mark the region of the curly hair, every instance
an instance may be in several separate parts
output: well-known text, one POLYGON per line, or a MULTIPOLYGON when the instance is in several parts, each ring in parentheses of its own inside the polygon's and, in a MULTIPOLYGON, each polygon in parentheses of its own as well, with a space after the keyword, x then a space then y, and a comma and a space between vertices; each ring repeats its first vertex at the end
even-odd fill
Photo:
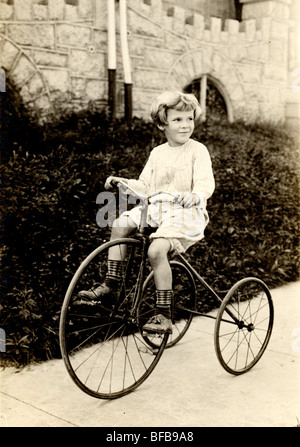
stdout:
POLYGON ((186 93, 178 91, 166 91, 159 95, 154 101, 151 106, 150 115, 154 123, 158 126, 163 126, 167 124, 167 113, 169 109, 172 109, 180 111, 187 111, 194 110, 194 119, 197 120, 200 116, 202 112, 201 108, 197 99, 193 94, 186 93))

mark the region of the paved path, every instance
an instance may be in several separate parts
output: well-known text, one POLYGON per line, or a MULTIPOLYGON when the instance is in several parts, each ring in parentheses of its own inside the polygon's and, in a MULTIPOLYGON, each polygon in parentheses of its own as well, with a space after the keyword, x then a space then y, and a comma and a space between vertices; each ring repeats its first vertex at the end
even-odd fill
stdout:
POLYGON ((19 372, 11 367, 0 371, 0 426, 5 427, 175 427, 294 427, 300 424, 300 283, 294 283, 272 291, 275 309, 275 320, 273 332, 268 348, 259 362, 252 370, 242 376, 231 376, 219 365, 214 349, 213 338, 214 320, 203 317, 194 320, 188 332, 179 344, 165 352, 157 367, 147 380, 134 392, 119 399, 111 401, 95 399, 85 394, 71 381, 61 360, 54 360, 24 368, 19 372))

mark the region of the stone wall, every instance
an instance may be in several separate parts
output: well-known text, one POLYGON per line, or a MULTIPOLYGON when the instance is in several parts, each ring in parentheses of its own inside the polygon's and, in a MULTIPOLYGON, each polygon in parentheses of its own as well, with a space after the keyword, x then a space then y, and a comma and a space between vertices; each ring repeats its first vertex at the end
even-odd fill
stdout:
MULTIPOLYGON (((132 67, 133 85, 133 114, 148 118, 149 103, 165 88, 184 88, 192 81, 207 73, 214 81, 225 99, 230 119, 257 120, 283 122, 287 119, 296 126, 299 121, 298 74, 297 70, 300 65, 296 38, 299 34, 299 26, 290 20, 290 0, 267 0, 263 1, 243 0, 243 22, 230 19, 225 21, 212 17, 209 23, 200 14, 175 6, 166 10, 162 0, 128 0, 128 41, 132 67)), ((5 70, 7 79, 16 86, 27 108, 42 121, 70 110, 79 110, 89 107, 104 108, 108 99, 107 60, 107 25, 106 0, 2 0, 0 4, 0 65, 5 70)), ((119 32, 117 38, 117 87, 118 113, 123 114, 123 71, 119 37, 119 32)), ((117 11, 117 30, 119 20, 117 11)))

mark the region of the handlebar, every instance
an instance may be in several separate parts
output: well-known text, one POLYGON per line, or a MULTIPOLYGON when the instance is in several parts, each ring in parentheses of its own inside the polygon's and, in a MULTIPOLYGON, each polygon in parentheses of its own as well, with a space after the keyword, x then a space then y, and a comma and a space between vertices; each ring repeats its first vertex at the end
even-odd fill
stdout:
POLYGON ((178 192, 178 194, 174 194, 169 192, 162 191, 153 193, 154 194, 146 195, 144 194, 135 190, 126 183, 121 180, 120 180, 112 182, 115 183, 118 187, 122 186, 126 189, 128 189, 135 195, 139 198, 146 202, 148 199, 150 203, 154 203, 158 201, 164 201, 175 202, 179 199, 180 195, 178 192), (166 196, 169 196, 170 198, 166 200, 166 196), (155 199, 156 196, 156 201, 155 199))

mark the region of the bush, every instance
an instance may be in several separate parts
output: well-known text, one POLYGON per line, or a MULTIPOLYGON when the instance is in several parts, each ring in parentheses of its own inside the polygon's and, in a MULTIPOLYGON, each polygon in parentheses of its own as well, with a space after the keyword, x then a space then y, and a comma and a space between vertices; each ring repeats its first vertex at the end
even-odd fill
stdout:
MULTIPOLYGON (((98 208, 96 201, 97 194, 102 191, 105 178, 112 174, 133 177, 138 176, 153 146, 161 141, 162 135, 150 124, 136 118, 129 126, 122 120, 110 121, 103 113, 85 112, 67 117, 64 121, 46 126, 42 129, 33 126, 23 139, 19 135, 10 159, 1 165, 2 191, 1 211, 2 215, 2 288, 0 309, 1 315, 0 327, 5 329, 7 336, 7 354, 2 358, 22 364, 60 356, 58 340, 58 325, 61 306, 68 283, 83 258, 96 246, 109 237, 109 230, 97 228, 96 215, 98 208), (31 140, 35 142, 33 150, 31 140)), ((248 126, 242 123, 232 124, 207 122, 196 129, 194 137, 206 144, 211 154, 216 181, 216 190, 208 205, 210 220, 205 239, 190 249, 188 255, 210 285, 222 294, 237 280, 245 276, 255 275, 260 277, 273 287, 298 279, 299 253, 299 230, 298 159, 295 142, 284 132, 268 126, 248 126)))

